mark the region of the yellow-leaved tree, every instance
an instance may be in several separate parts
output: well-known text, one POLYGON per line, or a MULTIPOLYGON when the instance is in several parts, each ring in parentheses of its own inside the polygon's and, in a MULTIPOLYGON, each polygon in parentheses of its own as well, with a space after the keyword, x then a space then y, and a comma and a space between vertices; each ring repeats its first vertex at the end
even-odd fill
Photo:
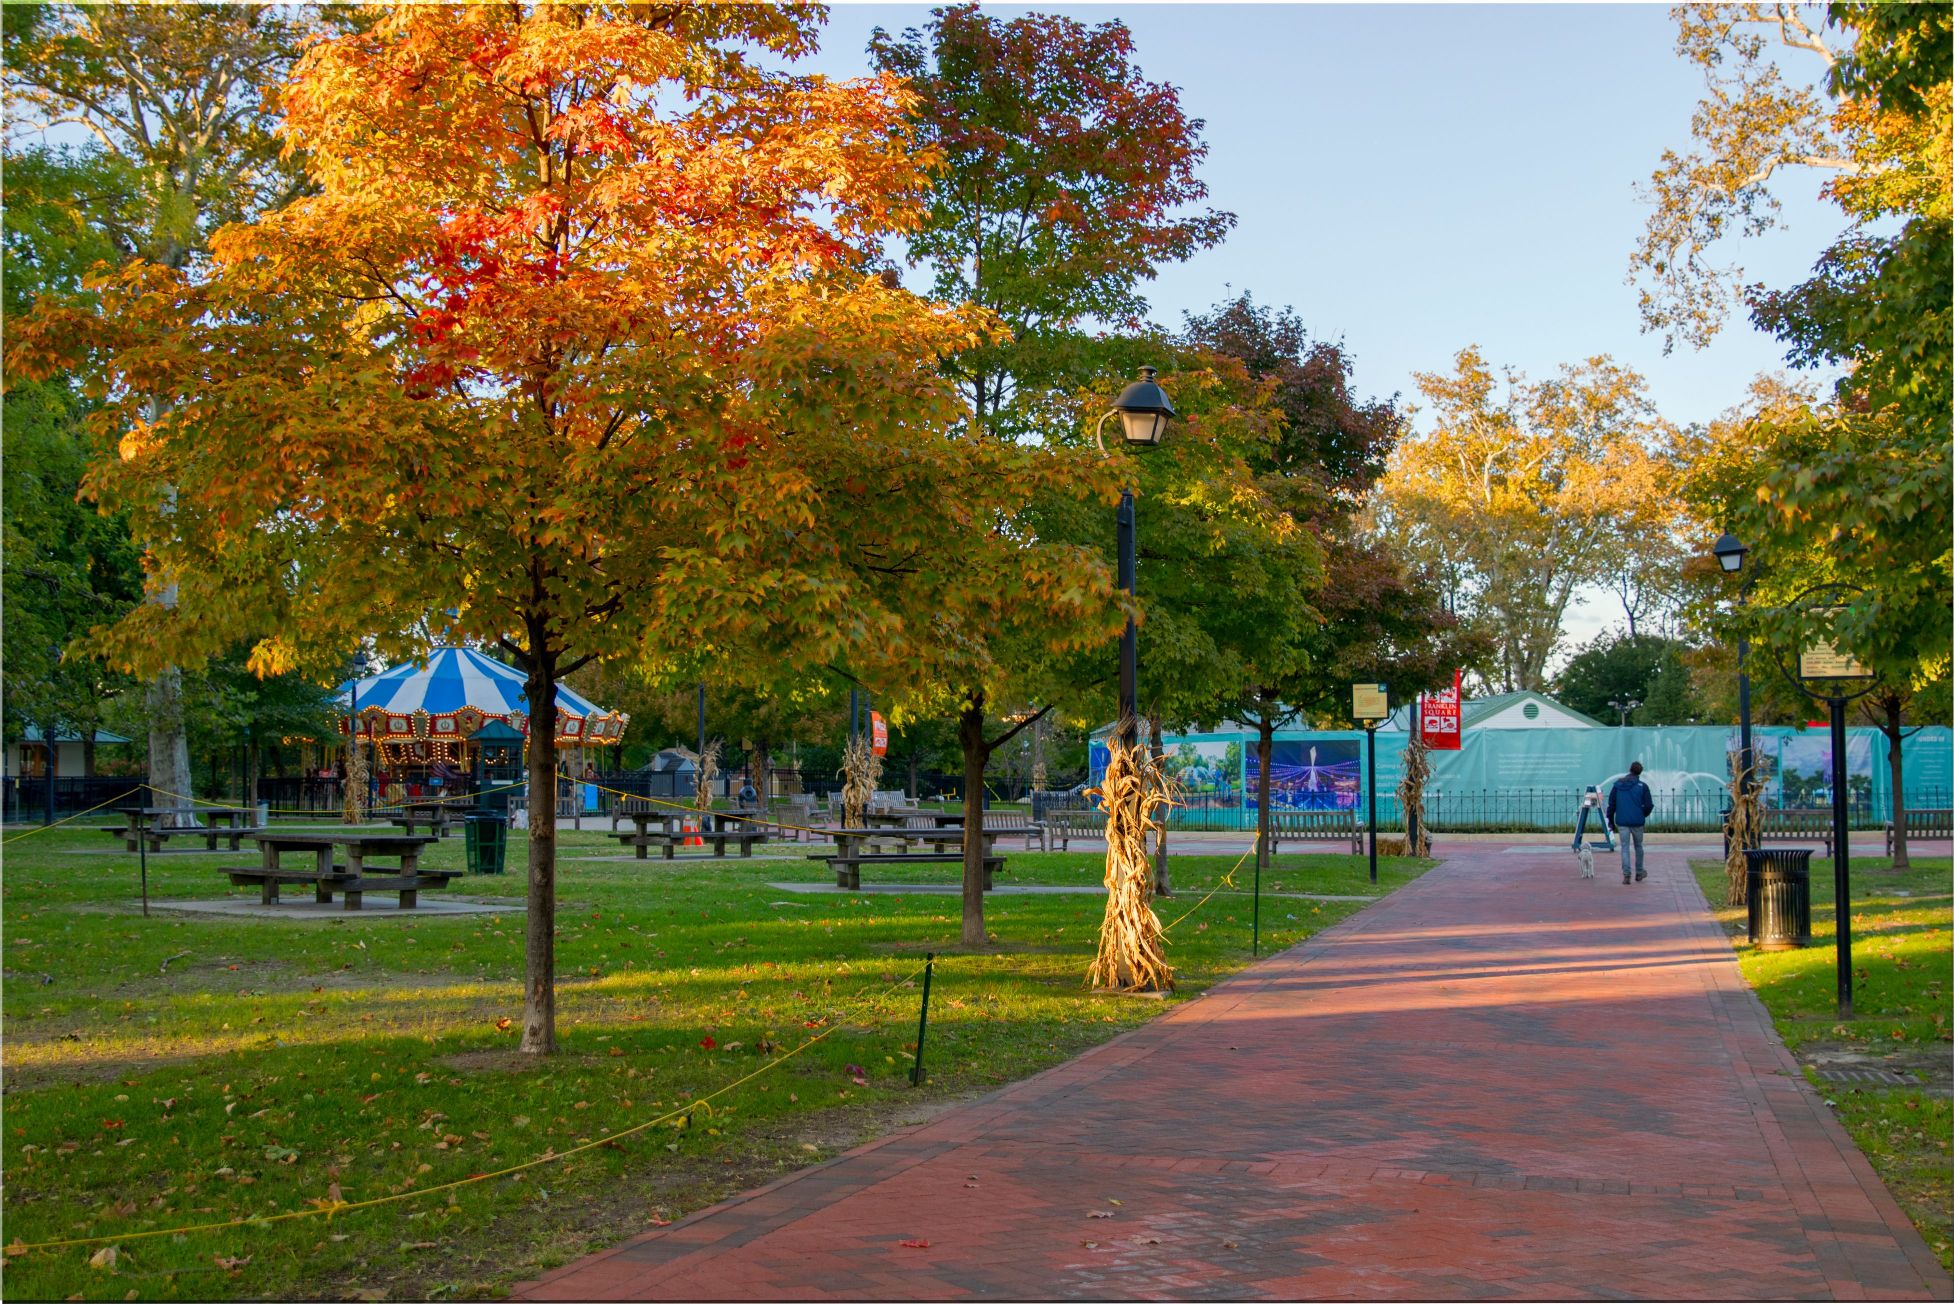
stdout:
POLYGON ((1583 585, 1612 583, 1618 570, 1660 566, 1655 558, 1635 558, 1637 521, 1663 503, 1655 497, 1656 466, 1672 434, 1654 411, 1641 376, 1603 356, 1563 368, 1551 379, 1533 382, 1510 370, 1499 378, 1475 346, 1458 353, 1453 373, 1418 373, 1416 381, 1430 413, 1430 427, 1396 445, 1379 497, 1380 517, 1407 549, 1440 577, 1449 609, 1491 638, 1493 675, 1502 690, 1541 688, 1569 603, 1583 585))
MULTIPOLYGON (((102 640, 130 668, 208 655, 246 627, 279 629, 255 653, 259 668, 330 667, 365 633, 397 657, 424 650, 412 630, 500 647, 527 673, 531 792, 550 793, 557 764, 550 716, 559 680, 591 659, 677 660, 766 631, 787 665, 830 666, 864 647, 893 658, 934 632, 894 604, 878 573, 942 533, 945 501, 986 520, 986 481, 945 433, 963 412, 937 360, 982 338, 976 318, 911 295, 873 271, 880 240, 914 225, 926 162, 909 148, 905 92, 893 77, 838 82, 761 67, 811 50, 818 10, 774 5, 404 5, 308 51, 279 95, 288 147, 304 158, 317 193, 214 236, 209 277, 193 283, 168 266, 140 263, 103 280, 94 300, 44 305, 11 333, 10 362, 28 372, 86 365, 103 400, 93 492, 130 515, 156 584, 176 586, 178 606, 145 605, 102 640)), ((547 817, 530 826, 524 1051, 554 1049, 555 828, 547 817)))

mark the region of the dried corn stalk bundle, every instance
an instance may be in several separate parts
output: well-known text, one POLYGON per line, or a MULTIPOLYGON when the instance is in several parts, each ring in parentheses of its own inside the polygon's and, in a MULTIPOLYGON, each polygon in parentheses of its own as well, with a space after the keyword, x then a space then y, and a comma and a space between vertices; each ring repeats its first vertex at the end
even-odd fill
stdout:
POLYGON ((1415 732, 1403 750, 1401 776, 1397 791, 1400 807, 1406 821, 1405 850, 1401 853, 1420 857, 1429 856, 1430 839, 1423 798, 1430 771, 1427 746, 1415 732))
POLYGON ((369 780, 369 771, 365 750, 356 739, 349 739, 343 797, 343 822, 347 824, 362 824, 368 816, 367 804, 369 780))
POLYGON ((1105 883, 1108 894, 1098 953, 1086 976, 1091 987, 1123 991, 1172 991, 1174 974, 1164 955, 1164 932, 1151 904, 1154 875, 1148 852, 1149 834, 1159 830, 1174 799, 1168 781, 1146 747, 1126 742, 1121 732, 1112 739, 1107 767, 1097 794, 1108 820, 1105 883))
POLYGON ((1745 849, 1755 844, 1757 831, 1761 823, 1761 803, 1759 794, 1747 772, 1733 777, 1730 783, 1731 809, 1728 820, 1729 849, 1726 860, 1726 905, 1743 906, 1747 901, 1747 864, 1745 849))
POLYGON ((882 758, 874 754, 867 735, 860 735, 850 740, 844 752, 842 775, 844 779, 843 796, 844 806, 843 827, 863 827, 868 806, 881 776, 882 758))
POLYGON ((711 807, 711 785, 719 772, 719 758, 722 746, 721 739, 712 739, 706 743, 698 759, 695 789, 695 807, 703 811, 711 807))

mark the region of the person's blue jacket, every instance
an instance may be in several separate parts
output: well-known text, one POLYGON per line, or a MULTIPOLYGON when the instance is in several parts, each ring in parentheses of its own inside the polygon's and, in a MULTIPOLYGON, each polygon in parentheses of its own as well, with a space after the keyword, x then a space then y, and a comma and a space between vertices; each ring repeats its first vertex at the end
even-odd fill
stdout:
POLYGON ((1622 777, 1611 787, 1605 811, 1609 825, 1616 827, 1639 827, 1644 825, 1653 808, 1653 796, 1647 785, 1638 776, 1628 775, 1622 777))

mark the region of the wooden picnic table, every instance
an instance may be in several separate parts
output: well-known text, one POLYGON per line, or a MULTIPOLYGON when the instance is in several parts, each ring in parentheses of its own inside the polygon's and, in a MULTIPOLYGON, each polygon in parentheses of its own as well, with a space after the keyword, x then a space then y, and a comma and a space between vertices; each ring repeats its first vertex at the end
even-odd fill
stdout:
POLYGON ((468 809, 460 799, 435 800, 409 800, 400 804, 401 814, 390 817, 390 823, 401 827, 407 835, 413 835, 416 823, 425 823, 435 838, 444 838, 450 829, 461 824, 468 809))
MULTIPOLYGON (((962 828, 916 829, 862 828, 831 826, 816 830, 835 840, 836 850, 831 856, 818 854, 809 858, 830 861, 835 869, 838 886, 851 889, 860 888, 860 867, 865 864, 916 863, 961 864, 965 833, 962 828), (901 840, 904 849, 894 853, 879 853, 868 850, 868 844, 879 840, 901 840), (914 842, 929 849, 922 852, 909 852, 908 844, 914 842)), ((1003 858, 994 854, 996 832, 987 829, 978 835, 983 842, 984 888, 988 891, 993 885, 993 872, 1003 865, 1003 858)))
POLYGON ((676 860, 676 848, 692 839, 711 844, 715 855, 724 855, 727 842, 737 843, 739 856, 751 856, 753 844, 767 841, 769 835, 764 825, 754 820, 732 818, 717 812, 667 809, 641 811, 620 811, 614 816, 614 836, 622 845, 634 847, 637 859, 647 859, 650 846, 658 845, 665 860, 676 860), (615 831, 617 820, 629 820, 634 826, 632 832, 615 831), (688 831, 681 826, 687 820, 697 821, 702 827, 688 831))
POLYGON ((150 850, 160 852, 166 840, 175 837, 202 837, 210 851, 216 851, 219 837, 227 839, 229 850, 238 850, 241 838, 250 826, 245 822, 256 814, 251 808, 220 806, 204 807, 140 807, 118 811, 129 821, 126 825, 106 827, 105 831, 122 839, 128 852, 139 852, 139 843, 146 841, 150 850), (181 817, 187 814, 207 821, 201 826, 164 827, 159 822, 167 817, 181 817))
POLYGON ((439 840, 435 836, 352 831, 344 833, 255 833, 248 835, 260 846, 261 864, 256 867, 233 867, 225 870, 235 884, 260 886, 264 904, 276 904, 280 883, 312 884, 317 902, 330 902, 334 890, 344 894, 344 910, 362 910, 364 891, 399 891, 401 909, 416 909, 420 888, 444 886, 456 874, 446 871, 422 871, 418 866, 422 848, 439 840), (285 869, 283 859, 289 853, 312 860, 310 869, 285 869), (367 862, 373 859, 398 861, 398 866, 380 865, 371 873, 367 862), (345 864, 335 864, 335 852, 343 848, 345 864))

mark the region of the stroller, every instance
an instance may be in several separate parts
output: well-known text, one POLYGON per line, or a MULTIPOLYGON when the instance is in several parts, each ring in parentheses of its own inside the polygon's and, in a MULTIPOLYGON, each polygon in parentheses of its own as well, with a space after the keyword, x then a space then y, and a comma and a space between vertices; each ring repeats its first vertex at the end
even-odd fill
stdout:
POLYGON ((1589 784, 1577 810, 1577 818, 1572 847, 1580 862, 1582 878, 1594 879, 1594 848, 1584 842, 1590 820, 1597 819, 1600 850, 1611 852, 1615 850, 1605 819, 1599 819, 1598 815, 1602 802, 1597 786, 1589 784))

